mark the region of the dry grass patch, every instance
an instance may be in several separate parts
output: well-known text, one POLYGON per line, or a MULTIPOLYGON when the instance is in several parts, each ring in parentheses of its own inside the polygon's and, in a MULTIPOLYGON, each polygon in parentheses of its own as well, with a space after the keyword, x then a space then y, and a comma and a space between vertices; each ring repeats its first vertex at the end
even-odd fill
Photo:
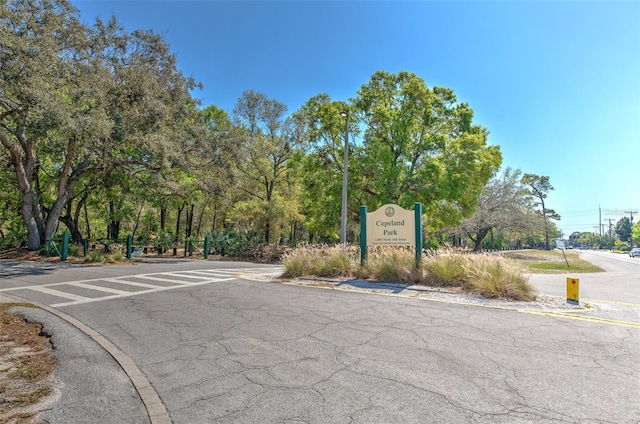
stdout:
POLYGON ((26 412, 25 408, 39 402, 41 398, 50 394, 52 390, 50 378, 55 362, 51 353, 52 348, 48 338, 42 334, 42 328, 40 324, 26 322, 20 315, 7 312, 10 308, 18 306, 31 306, 27 304, 6 303, 0 305, 0 424, 11 423, 33 423, 33 413, 26 412))

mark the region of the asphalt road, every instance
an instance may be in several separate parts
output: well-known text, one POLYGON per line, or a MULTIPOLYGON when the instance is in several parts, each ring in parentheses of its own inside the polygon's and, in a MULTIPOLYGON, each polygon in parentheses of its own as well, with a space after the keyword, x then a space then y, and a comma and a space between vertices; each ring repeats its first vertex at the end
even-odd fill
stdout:
POLYGON ((640 258, 632 258, 627 255, 602 251, 580 250, 581 258, 586 260, 603 268, 607 272, 601 273, 551 274, 535 274, 530 276, 530 280, 541 293, 556 296, 567 296, 566 281, 568 277, 577 278, 579 283, 579 298, 581 303, 593 306, 596 310, 581 315, 588 316, 595 316, 605 319, 628 322, 640 323, 640 258))
MULTIPOLYGON (((591 316, 549 315, 479 306, 258 282, 235 277, 239 273, 262 272, 250 264, 195 261, 176 261, 170 264, 96 267, 69 267, 30 271, 1 263, 2 288, 13 294, 36 296, 86 324, 116 345, 139 366, 159 394, 174 423, 519 423, 529 422, 640 423, 640 328, 625 326, 619 318, 593 320, 591 316), (86 286, 97 285, 112 292, 92 290, 86 286), (41 286, 39 290, 19 287, 41 286)), ((582 295, 632 308, 638 293, 634 262, 628 272, 613 262, 611 272, 581 279, 582 295)), ((565 287, 550 278, 532 281, 544 294, 565 287)))

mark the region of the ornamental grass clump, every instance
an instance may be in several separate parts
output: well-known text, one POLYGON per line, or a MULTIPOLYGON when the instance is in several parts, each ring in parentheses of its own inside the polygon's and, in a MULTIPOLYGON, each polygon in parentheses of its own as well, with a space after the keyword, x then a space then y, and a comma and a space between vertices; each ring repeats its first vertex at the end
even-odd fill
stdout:
POLYGON ((368 257, 366 263, 358 269, 357 277, 371 279, 381 282, 408 283, 419 283, 422 279, 422 274, 421 270, 416 268, 415 263, 415 257, 412 251, 403 248, 399 248, 383 247, 385 248, 371 249, 368 253, 368 257))
POLYGON ((349 250, 343 250, 341 246, 336 246, 332 247, 324 245, 322 246, 303 246, 285 254, 282 260, 285 270, 282 277, 289 278, 304 276, 333 277, 351 275, 351 271, 355 260, 354 254, 349 250))
POLYGON ((285 268, 283 275, 286 278, 293 278, 307 275, 311 275, 312 265, 318 256, 318 251, 307 246, 301 246, 283 255, 282 263, 285 268))
POLYGON ((487 298, 498 298, 523 301, 531 301, 536 299, 536 294, 534 288, 529 284, 528 279, 521 271, 501 257, 495 256, 476 255, 478 256, 468 256, 464 266, 464 287, 466 291, 472 292, 487 298))
POLYGON ((436 286, 461 286, 465 276, 465 272, 464 267, 467 257, 458 253, 448 252, 432 255, 423 259, 423 267, 425 271, 425 279, 426 283, 436 286))

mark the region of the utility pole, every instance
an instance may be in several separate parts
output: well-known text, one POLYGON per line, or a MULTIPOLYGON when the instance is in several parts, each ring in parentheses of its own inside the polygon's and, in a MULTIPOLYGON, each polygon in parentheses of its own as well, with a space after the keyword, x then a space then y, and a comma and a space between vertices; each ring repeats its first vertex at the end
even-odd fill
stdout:
POLYGON ((610 249, 613 250, 612 230, 612 225, 611 223, 612 219, 608 219, 609 223, 609 233, 610 245, 610 249))
MULTIPOLYGON (((599 222, 602 223, 602 215, 601 208, 599 205, 599 222)), ((603 234, 602 228, 602 224, 600 224, 600 238, 602 238, 603 234)))
MULTIPOLYGON (((633 214, 636 213, 637 215, 638 211, 634 211, 632 210, 631 211, 627 211, 623 212, 626 214, 626 213, 630 214, 630 218, 631 228, 633 230, 634 223, 633 222, 633 214)), ((634 246, 634 242, 633 237, 630 237, 631 248, 635 247, 634 246)))

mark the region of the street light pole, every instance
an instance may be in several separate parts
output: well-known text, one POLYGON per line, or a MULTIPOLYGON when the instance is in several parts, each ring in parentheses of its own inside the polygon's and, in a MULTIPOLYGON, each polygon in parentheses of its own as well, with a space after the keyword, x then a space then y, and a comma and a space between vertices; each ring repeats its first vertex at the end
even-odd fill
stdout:
POLYGON ((344 150, 343 177, 342 198, 341 217, 341 221, 340 242, 345 250, 346 249, 347 221, 347 197, 348 175, 348 121, 349 117, 347 111, 341 111, 340 115, 345 118, 344 143, 345 141, 344 150))

